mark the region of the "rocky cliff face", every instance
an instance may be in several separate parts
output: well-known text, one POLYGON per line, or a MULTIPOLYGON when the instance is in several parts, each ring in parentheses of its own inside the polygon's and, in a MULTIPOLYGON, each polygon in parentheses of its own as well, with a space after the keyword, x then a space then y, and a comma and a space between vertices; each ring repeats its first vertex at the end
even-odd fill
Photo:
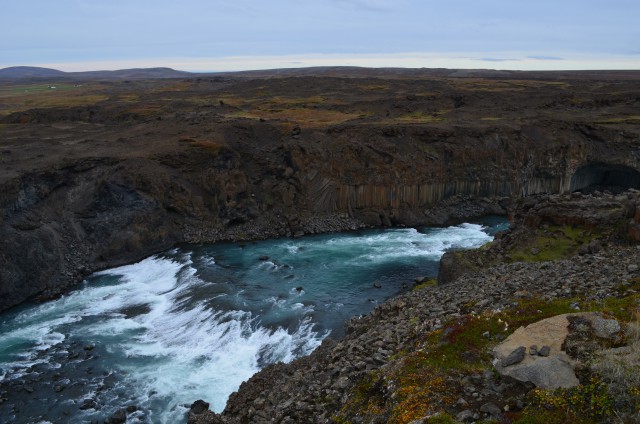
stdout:
MULTIPOLYGON (((53 296, 94 270, 133 261, 178 243, 299 235, 308 232, 346 230, 368 225, 440 225, 488 213, 506 213, 511 199, 542 192, 557 193, 599 185, 637 185, 640 168, 639 129, 632 119, 596 125, 585 120, 582 114, 626 114, 640 99, 635 81, 606 104, 582 102, 580 111, 553 85, 534 83, 516 92, 500 81, 404 80, 319 78, 234 81, 217 79, 162 82, 145 81, 132 88, 124 83, 112 84, 99 93, 108 100, 88 106, 17 110, 1 118, 0 236, 0 311, 36 295, 53 296)), ((581 82, 575 89, 581 95, 591 95, 594 84, 581 82)))

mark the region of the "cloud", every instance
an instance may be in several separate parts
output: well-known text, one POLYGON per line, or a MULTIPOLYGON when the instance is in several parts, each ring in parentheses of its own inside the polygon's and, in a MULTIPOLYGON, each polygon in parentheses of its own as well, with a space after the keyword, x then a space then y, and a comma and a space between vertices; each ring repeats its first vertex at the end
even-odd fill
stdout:
POLYGON ((565 59, 564 58, 556 56, 536 55, 530 55, 526 57, 529 59, 540 60, 560 61, 565 59))
POLYGON ((491 62, 503 62, 516 61, 520 61, 520 59, 510 58, 496 58, 489 57, 485 58, 482 58, 476 59, 480 61, 491 62))

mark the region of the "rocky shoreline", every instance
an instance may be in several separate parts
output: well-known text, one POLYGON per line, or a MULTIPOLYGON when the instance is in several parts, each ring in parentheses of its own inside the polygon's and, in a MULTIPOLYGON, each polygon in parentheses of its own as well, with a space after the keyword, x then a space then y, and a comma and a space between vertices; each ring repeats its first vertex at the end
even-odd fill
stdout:
MULTIPOLYGON (((380 414, 376 420, 345 412, 344 408, 353 398, 355 388, 365 379, 396 366, 400 355, 413 351, 423 335, 444 328, 449 320, 467 315, 509 309, 522 299, 536 299, 547 302, 565 299, 577 299, 572 306, 577 312, 589 301, 601 302, 608 298, 617 297, 640 277, 640 244, 623 234, 603 233, 597 251, 582 251, 557 260, 543 261, 510 261, 502 256, 498 262, 467 271, 447 284, 420 288, 386 302, 366 316, 352 319, 345 324, 346 336, 340 341, 327 340, 312 354, 288 364, 277 364, 269 366, 244 383, 230 398, 222 414, 214 414, 207 410, 202 402, 196 403, 189 415, 190 424, 217 423, 274 423, 386 422, 387 416, 380 414)), ((556 221, 566 220, 571 214, 580 213, 570 205, 579 198, 592 220, 591 232, 611 224, 612 204, 625 211, 615 223, 630 229, 638 224, 636 210, 640 210, 640 195, 636 190, 617 196, 599 193, 594 196, 549 196, 537 200, 533 208, 525 206, 533 203, 526 198, 516 208, 516 221, 522 226, 525 221, 540 229, 556 221), (555 216, 544 205, 557 204, 555 216)), ((446 412, 466 422, 491 417, 497 403, 500 410, 521 410, 525 404, 525 395, 530 389, 516 382, 496 383, 490 374, 469 376, 456 403, 447 407, 446 412)), ((491 249, 504 249, 505 240, 515 236, 524 237, 525 231, 515 229, 497 239, 491 249)), ((379 387, 382 396, 390 388, 379 387)), ((521 243, 530 242, 530 236, 521 243)))

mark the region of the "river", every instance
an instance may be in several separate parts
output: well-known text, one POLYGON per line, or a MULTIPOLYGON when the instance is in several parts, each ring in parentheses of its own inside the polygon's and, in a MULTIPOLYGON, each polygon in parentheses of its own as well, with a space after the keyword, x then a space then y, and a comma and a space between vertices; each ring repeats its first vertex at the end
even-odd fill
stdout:
POLYGON ((446 228, 383 229, 251 242, 180 247, 148 258, 140 262, 90 275, 77 289, 59 299, 41 304, 25 304, 0 316, 0 422, 23 423, 101 422, 119 408, 128 407, 128 422, 170 423, 183 422, 190 403, 201 398, 211 403, 212 410, 221 411, 230 393, 264 365, 280 361, 287 362, 313 351, 327 335, 338 339, 343 333, 343 321, 355 315, 368 313, 376 305, 411 288, 414 277, 436 276, 439 259, 446 249, 477 247, 491 240, 494 232, 507 227, 504 218, 493 218, 446 228))

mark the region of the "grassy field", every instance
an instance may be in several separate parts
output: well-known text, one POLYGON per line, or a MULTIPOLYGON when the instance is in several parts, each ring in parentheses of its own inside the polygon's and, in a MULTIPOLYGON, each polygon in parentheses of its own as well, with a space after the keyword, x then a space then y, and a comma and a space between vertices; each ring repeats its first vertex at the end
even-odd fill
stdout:
POLYGON ((11 113, 37 108, 70 107, 92 105, 102 101, 108 100, 110 96, 102 92, 102 88, 100 84, 78 84, 66 83, 56 84, 34 83, 30 84, 0 85, 0 116, 7 115, 11 113))

